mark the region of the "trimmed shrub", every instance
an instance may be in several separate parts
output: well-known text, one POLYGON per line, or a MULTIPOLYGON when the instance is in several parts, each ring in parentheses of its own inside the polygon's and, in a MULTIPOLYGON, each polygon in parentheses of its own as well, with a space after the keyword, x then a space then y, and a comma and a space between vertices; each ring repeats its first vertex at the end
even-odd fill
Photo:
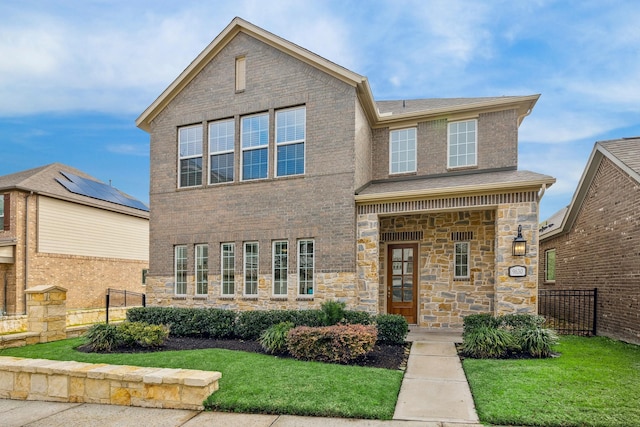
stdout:
POLYGON ((290 330, 287 337, 287 347, 290 354, 297 359, 339 363, 348 363, 368 353, 374 348, 377 337, 377 329, 371 325, 333 325, 335 326, 313 327, 300 326, 290 330))
POLYGON ((246 311, 239 313, 235 327, 235 335, 241 339, 248 340, 254 340, 259 338, 262 333, 272 326, 282 322, 291 322, 296 326, 318 326, 322 325, 322 312, 319 310, 257 310, 253 311, 246 311))
POLYGON ((323 326, 330 326, 335 325, 344 320, 344 313, 346 305, 344 302, 332 301, 326 301, 321 304, 321 318, 323 326))
POLYGON ((405 340, 408 333, 408 323, 405 317, 395 314, 382 314, 375 317, 375 322, 377 326, 377 330, 378 342, 385 344, 396 345, 401 345, 405 343, 405 340))
POLYGON ((261 345, 268 353, 277 354, 285 353, 287 349, 287 337, 288 333, 295 325, 291 322, 282 322, 270 327, 260 335, 259 341, 261 345))
POLYGON ((558 337, 554 330, 546 328, 535 327, 531 328, 523 328, 518 330, 515 335, 522 352, 536 358, 541 358, 550 357, 552 353, 552 347, 558 343, 558 337))
POLYGON ((374 316, 366 312, 362 311, 349 310, 345 310, 343 315, 343 319, 345 323, 350 324, 358 324, 367 325, 374 324, 375 320, 374 316))
POLYGON ((139 321, 156 325, 168 325, 173 336, 186 336, 216 338, 227 338, 233 336, 235 327, 236 315, 234 311, 215 308, 185 308, 163 307, 138 307, 130 309, 127 313, 127 320, 131 322, 139 321))
POLYGON ((481 327, 488 327, 493 328, 498 327, 500 322, 490 313, 483 313, 477 314, 469 315, 463 318, 463 334, 470 332, 475 329, 481 327))
POLYGON ((466 356, 474 358, 501 358, 507 356, 508 353, 519 349, 516 339, 509 331, 500 328, 488 326, 477 326, 470 331, 463 334, 463 342, 461 347, 462 353, 466 356))
POLYGON ((501 326, 514 330, 523 329, 539 328, 545 322, 545 318, 541 316, 537 315, 529 314, 506 314, 508 315, 499 316, 497 319, 501 326))
POLYGON ((169 334, 169 327, 162 325, 152 325, 142 322, 123 322, 116 326, 117 332, 120 336, 121 341, 120 346, 137 347, 135 346, 148 347, 158 347, 164 344, 169 334))
POLYGON ((91 351, 100 352, 109 352, 116 349, 117 347, 121 345, 122 340, 116 326, 112 324, 101 323, 99 324, 95 324, 86 331, 83 336, 86 342, 90 347, 91 351))

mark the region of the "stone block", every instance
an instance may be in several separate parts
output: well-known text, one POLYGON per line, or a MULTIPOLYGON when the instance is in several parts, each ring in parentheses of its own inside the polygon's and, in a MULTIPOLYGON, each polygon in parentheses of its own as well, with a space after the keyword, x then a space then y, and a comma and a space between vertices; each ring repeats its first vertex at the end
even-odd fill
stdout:
POLYGON ((30 380, 30 394, 33 394, 41 396, 46 396, 48 389, 48 379, 47 375, 32 373, 30 380))
POLYGON ((0 390, 5 391, 10 391, 14 389, 15 385, 15 378, 16 374, 13 372, 8 372, 0 371, 0 390))
POLYGON ((105 400, 109 401, 110 395, 110 387, 109 382, 101 379, 97 379, 87 378, 85 381, 85 391, 84 395, 86 396, 88 402, 96 402, 101 403, 105 400))
POLYGON ((65 375, 50 375, 48 378, 48 395, 54 397, 64 398, 65 399, 69 397, 69 377, 65 375))

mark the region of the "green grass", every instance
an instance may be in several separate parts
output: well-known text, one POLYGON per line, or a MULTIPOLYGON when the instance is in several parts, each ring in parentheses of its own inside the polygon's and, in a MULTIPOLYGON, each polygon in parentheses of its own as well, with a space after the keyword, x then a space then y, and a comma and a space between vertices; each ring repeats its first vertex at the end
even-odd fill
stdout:
POLYGON ((561 339, 555 350, 561 354, 559 358, 518 360, 491 360, 465 359, 462 363, 472 391, 480 420, 484 423, 503 425, 544 426, 640 426, 640 346, 631 345, 601 337, 589 338, 566 336, 561 339))
POLYGON ((218 371, 222 372, 219 390, 205 401, 205 408, 236 412, 281 414, 378 419, 392 419, 403 375, 400 371, 299 361, 260 354, 219 349, 190 350, 129 354, 99 354, 78 352, 73 349, 83 342, 81 338, 1 350, 0 356, 10 356, 59 360, 74 360, 83 362, 154 367, 166 367, 218 371))

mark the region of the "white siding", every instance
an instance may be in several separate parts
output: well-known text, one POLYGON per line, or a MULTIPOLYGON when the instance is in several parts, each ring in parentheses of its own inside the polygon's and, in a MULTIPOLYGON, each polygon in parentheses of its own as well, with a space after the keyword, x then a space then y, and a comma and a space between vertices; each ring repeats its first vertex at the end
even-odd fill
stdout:
POLYGON ((46 197, 40 196, 38 200, 38 251, 42 253, 50 253, 136 260, 148 260, 149 230, 149 221, 144 219, 46 197))

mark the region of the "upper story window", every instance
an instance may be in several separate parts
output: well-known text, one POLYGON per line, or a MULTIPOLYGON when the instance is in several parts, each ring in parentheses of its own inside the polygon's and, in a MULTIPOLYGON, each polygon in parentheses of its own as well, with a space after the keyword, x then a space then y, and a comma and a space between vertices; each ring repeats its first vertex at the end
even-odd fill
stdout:
POLYGON ((202 185, 202 146, 203 134, 201 124, 200 125, 185 127, 179 129, 179 187, 186 187, 202 185))
POLYGON ((210 184, 228 182, 234 181, 234 146, 235 134, 234 130, 235 124, 233 119, 215 122, 209 124, 209 142, 210 164, 210 184))
POLYGON ((200 244, 195 246, 196 276, 196 295, 208 295, 208 245, 204 244, 200 244))
POLYGON ((394 130, 390 131, 390 141, 389 146, 390 160, 389 164, 391 174, 412 172, 416 172, 416 128, 407 128, 409 129, 394 130))
POLYGON ((448 130, 448 167, 452 168, 473 166, 477 166, 477 119, 449 123, 448 130))
POLYGON ((556 264, 556 249, 550 249, 545 251, 545 282, 555 282, 556 278, 555 270, 556 264))
POLYGON ((283 176, 304 174, 305 162, 305 139, 306 107, 289 109, 276 112, 276 176, 283 176))
POLYGON ((187 247, 184 245, 180 245, 174 247, 174 265, 175 283, 175 287, 174 291, 176 295, 186 295, 187 291, 187 247))
POLYGON ((0 230, 9 231, 10 229, 10 194, 9 193, 2 195, 0 193, 0 230))
POLYGON ((242 125, 241 135, 242 163, 242 180, 249 180, 267 178, 268 167, 269 115, 265 114, 243 117, 241 121, 242 125))

